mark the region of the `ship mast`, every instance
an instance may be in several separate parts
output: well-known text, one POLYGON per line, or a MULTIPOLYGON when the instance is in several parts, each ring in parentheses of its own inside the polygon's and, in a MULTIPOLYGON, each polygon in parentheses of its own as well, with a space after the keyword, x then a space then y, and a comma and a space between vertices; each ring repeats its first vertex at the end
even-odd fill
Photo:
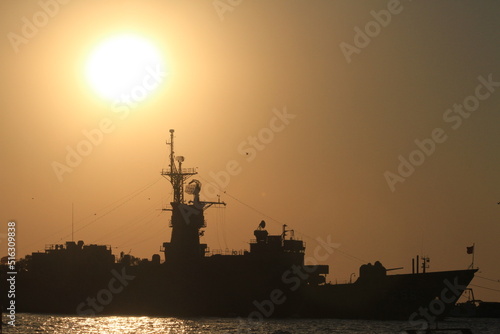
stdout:
POLYGON ((165 261, 179 262, 192 261, 197 261, 205 256, 207 245, 200 243, 201 228, 206 227, 204 216, 204 210, 213 205, 227 205, 222 201, 212 202, 200 201, 199 196, 201 189, 201 183, 196 180, 192 180, 186 189, 188 193, 194 195, 194 200, 187 203, 184 202, 184 184, 186 180, 197 173, 194 168, 183 168, 181 164, 185 161, 183 156, 175 156, 174 145, 174 130, 170 129, 170 142, 167 141, 167 145, 170 145, 170 165, 168 169, 163 169, 161 175, 168 178, 173 188, 173 200, 169 209, 164 209, 172 212, 170 227, 172 228, 171 238, 170 242, 163 242, 163 250, 165 254, 165 261))
POLYGON ((174 146, 174 129, 170 129, 170 142, 167 141, 166 144, 170 146, 170 162, 169 169, 162 169, 161 175, 168 178, 173 188, 173 203, 184 203, 184 182, 192 176, 197 174, 195 168, 182 168, 182 164, 185 158, 182 156, 175 157, 174 146), (176 167, 176 161, 179 164, 176 167))

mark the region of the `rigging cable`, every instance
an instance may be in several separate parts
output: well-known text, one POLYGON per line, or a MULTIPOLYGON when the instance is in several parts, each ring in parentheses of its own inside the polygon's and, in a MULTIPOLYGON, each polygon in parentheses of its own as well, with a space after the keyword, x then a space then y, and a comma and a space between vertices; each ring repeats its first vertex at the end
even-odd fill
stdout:
MULTIPOLYGON (((161 178, 160 176, 157 180, 145 186, 140 188, 125 196, 105 206, 101 209, 98 210, 101 211, 111 206, 116 203, 125 199, 138 191, 140 191, 128 199, 123 203, 117 207, 113 209, 85 225, 79 229, 74 232, 79 231, 98 220, 120 206, 121 206, 147 189, 158 182, 161 178)), ((27 248, 32 246, 45 240, 49 239, 67 229, 67 227, 63 227, 58 229, 53 233, 47 236, 41 238, 30 244, 26 246, 27 248)), ((91 214, 79 220, 77 223, 81 222, 89 218, 94 216, 96 214, 91 214)), ((72 232, 58 239, 62 240, 72 235, 72 232)))
POLYGON ((148 207, 143 210, 135 217, 113 229, 101 235, 99 238, 95 239, 95 242, 105 239, 109 237, 111 241, 112 240, 118 237, 123 234, 130 234, 135 231, 144 227, 144 225, 140 222, 146 219, 150 216, 155 213, 154 208, 160 206, 162 199, 160 199, 148 207))
POLYGON ((500 283, 500 280, 497 280, 484 277, 477 275, 473 276, 476 277, 490 281, 498 283, 500 283))
MULTIPOLYGON (((161 178, 158 178, 157 180, 151 183, 139 191, 137 192, 129 198, 124 201, 120 204, 114 207, 88 223, 80 227, 79 229, 75 230, 75 232, 76 232, 80 231, 94 223, 113 212, 131 200, 139 195, 158 182, 161 178)), ((71 235, 72 234, 70 234, 61 238, 61 240, 71 235)), ((126 195, 125 198, 127 197, 126 195)))
POLYGON ((493 291, 500 292, 500 289, 495 289, 481 286, 473 284, 469 284, 469 286, 477 287, 480 288, 489 290, 493 291))
MULTIPOLYGON (((135 236, 131 238, 130 238, 124 242, 117 246, 117 248, 121 248, 124 245, 131 246, 135 245, 140 244, 153 238, 158 237, 158 235, 164 228, 164 226, 160 226, 160 230, 158 232, 152 233, 152 235, 134 243, 130 244, 128 242, 133 240, 137 237, 135 236)), ((144 225, 145 225, 157 219, 163 212, 161 210, 157 215, 153 217, 144 223, 144 225)))

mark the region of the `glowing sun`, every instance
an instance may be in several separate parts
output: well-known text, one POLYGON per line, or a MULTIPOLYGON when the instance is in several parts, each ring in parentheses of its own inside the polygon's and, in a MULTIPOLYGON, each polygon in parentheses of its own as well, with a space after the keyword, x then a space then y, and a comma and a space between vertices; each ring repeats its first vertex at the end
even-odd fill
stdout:
POLYGON ((106 99, 113 100, 124 99, 124 95, 130 97, 137 102, 142 100, 158 87, 161 83, 165 75, 163 63, 161 55, 155 47, 148 41, 140 36, 128 34, 114 37, 104 41, 94 49, 87 62, 85 73, 87 81, 94 91, 100 96, 106 99))

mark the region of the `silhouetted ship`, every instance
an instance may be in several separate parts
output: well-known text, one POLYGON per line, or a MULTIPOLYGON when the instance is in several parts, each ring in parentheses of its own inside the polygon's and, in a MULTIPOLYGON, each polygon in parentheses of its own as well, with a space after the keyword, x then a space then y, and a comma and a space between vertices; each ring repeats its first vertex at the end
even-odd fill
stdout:
MULTIPOLYGON (((269 235, 263 221, 258 225, 248 251, 225 254, 211 254, 206 244, 199 242, 205 226, 204 210, 214 205, 226 205, 222 202, 207 202, 200 199, 201 184, 197 179, 185 184, 197 171, 182 167, 183 157, 174 155, 174 131, 170 129, 170 166, 160 173, 171 181, 173 192, 171 227, 171 241, 163 243, 164 262, 157 253, 149 260, 139 260, 123 253, 116 261, 110 246, 86 245, 82 241, 50 246, 43 252, 36 252, 17 263, 16 294, 16 312, 24 312, 93 315, 122 314, 135 315, 202 316, 239 316, 255 320, 271 317, 311 317, 389 319, 409 319, 416 322, 432 317, 444 317, 470 282, 476 270, 464 270, 433 272, 418 272, 420 265, 418 259, 413 273, 388 275, 387 270, 378 262, 361 266, 358 278, 352 284, 326 284, 326 275, 330 272, 327 265, 304 265, 305 247, 303 241, 295 239, 285 225, 279 235, 269 235), (184 192, 194 197, 186 203, 184 192)), ((9 270, 3 265, 1 282, 3 291, 7 291, 5 274, 9 270)), ((1 293, 4 310, 9 306, 6 293, 1 293)))
POLYGON ((455 307, 450 311, 449 316, 452 317, 479 318, 500 318, 500 302, 488 302, 476 299, 475 300, 474 294, 472 289, 468 288, 467 291, 469 292, 467 301, 459 303, 456 303, 455 307))

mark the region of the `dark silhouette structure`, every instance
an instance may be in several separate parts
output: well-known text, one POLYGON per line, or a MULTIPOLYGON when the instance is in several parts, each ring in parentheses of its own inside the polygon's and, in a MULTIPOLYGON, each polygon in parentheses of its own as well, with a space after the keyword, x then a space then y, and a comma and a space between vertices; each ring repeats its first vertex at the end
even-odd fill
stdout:
MULTIPOLYGON (((169 209, 172 213, 171 224, 172 232, 170 242, 163 242, 164 262, 157 253, 149 260, 141 260, 122 253, 116 262, 109 246, 85 245, 82 241, 50 246, 43 252, 36 252, 17 264, 17 312, 65 313, 85 315, 115 314, 189 316, 242 316, 256 319, 268 317, 285 317, 289 316, 385 319, 407 319, 420 308, 429 306, 433 301, 442 299, 444 309, 439 316, 445 316, 473 277, 476 270, 462 270, 441 272, 389 275, 380 262, 361 266, 359 276, 355 282, 347 284, 330 284, 325 281, 330 269, 325 265, 308 266, 304 264, 305 245, 284 225, 281 234, 269 235, 264 220, 258 225, 248 251, 232 252, 228 254, 211 254, 207 245, 199 242, 205 226, 204 211, 211 206, 225 206, 225 202, 207 202, 200 199, 202 184, 194 179, 186 185, 188 179, 196 174, 196 170, 183 167, 184 158, 174 154, 174 130, 170 130, 170 166, 161 172, 173 186, 173 200, 169 209), (442 294, 451 283, 455 290, 451 293, 442 294), (194 197, 186 203, 184 192, 194 197)), ((3 292, 7 268, 3 266, 1 281, 3 292)), ((8 302, 2 293, 4 310, 8 302)))
POLYGON ((476 299, 474 295, 473 289, 467 287, 466 292, 468 292, 468 297, 467 301, 461 303, 457 303, 451 311, 449 315, 452 317, 479 318, 500 318, 500 302, 489 302, 476 299))

